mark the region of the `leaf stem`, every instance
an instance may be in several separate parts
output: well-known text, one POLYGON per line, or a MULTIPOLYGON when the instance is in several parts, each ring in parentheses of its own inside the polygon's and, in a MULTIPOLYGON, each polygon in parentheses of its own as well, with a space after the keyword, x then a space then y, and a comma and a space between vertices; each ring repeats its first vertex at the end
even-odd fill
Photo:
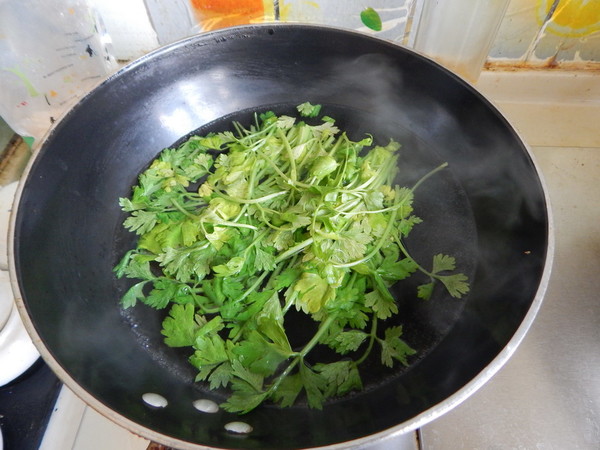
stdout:
POLYGON ((259 151, 260 154, 264 159, 282 179, 289 185, 296 188, 299 187, 307 189, 313 187, 313 185, 300 182, 301 181, 294 180, 287 176, 275 163, 273 160, 266 155, 259 151))
POLYGON ((376 338, 377 329, 378 321, 377 317, 373 314, 371 330, 369 337, 369 342, 367 348, 363 354, 356 362, 357 366, 363 363, 371 352, 376 338))
POLYGON ((295 160, 289 141, 286 136, 281 129, 278 129, 276 133, 281 140, 283 144, 285 150, 288 156, 290 167, 290 179, 295 182, 297 181, 297 174, 295 160))
POLYGON ((240 297, 237 301, 240 302, 253 292, 254 292, 257 287, 261 284, 264 279, 269 273, 269 271, 263 271, 263 272, 257 279, 240 297))
MULTIPOLYGON (((395 225, 395 220, 398 210, 399 209, 394 209, 389 217, 388 222, 384 231, 382 235, 377 243, 371 251, 365 256, 357 260, 342 264, 333 264, 334 267, 341 268, 345 268, 354 266, 362 263, 372 258, 381 248, 390 235, 392 230, 395 225)), ((402 203, 406 197, 403 197, 402 203)))
POLYGON ((437 167, 426 174, 418 180, 412 188, 413 193, 420 185, 433 175, 438 172, 448 167, 448 163, 444 162, 437 167))
POLYGON ((315 241, 312 237, 303 241, 296 245, 289 248, 278 256, 275 260, 276 264, 284 260, 293 255, 298 253, 315 241))
POLYGON ((266 394, 269 395, 276 391, 283 379, 288 376, 297 364, 304 359, 304 358, 318 343, 323 334, 326 332, 338 315, 334 314, 327 317, 325 321, 321 323, 320 327, 308 343, 304 346, 302 350, 295 355, 293 360, 286 368, 274 381, 269 387, 266 394))
POLYGON ((197 216, 193 214, 188 211, 174 199, 171 199, 171 202, 176 209, 182 213, 187 217, 193 219, 197 219, 197 216))
POLYGON ((223 220, 221 221, 215 222, 214 225, 221 226, 235 227, 251 229, 252 230, 257 231, 258 229, 256 226, 249 224, 237 222, 223 220))
POLYGON ((226 200, 242 204, 258 204, 277 197, 288 193, 288 191, 281 191, 269 194, 258 198, 244 199, 237 197, 233 197, 216 190, 213 192, 220 197, 224 198, 226 200))
POLYGON ((400 238, 396 235, 394 235, 394 239, 400 250, 404 255, 405 256, 411 259, 415 264, 418 270, 427 275, 433 279, 437 277, 432 273, 427 270, 423 267, 415 260, 412 257, 406 249, 403 243, 400 238))

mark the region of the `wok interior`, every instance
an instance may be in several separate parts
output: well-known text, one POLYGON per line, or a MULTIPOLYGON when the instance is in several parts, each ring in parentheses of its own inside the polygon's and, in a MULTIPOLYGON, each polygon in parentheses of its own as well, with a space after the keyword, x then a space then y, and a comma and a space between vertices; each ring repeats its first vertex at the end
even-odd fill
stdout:
POLYGON ((363 437, 411 420, 448 398, 480 373, 508 343, 531 306, 543 271, 547 248, 547 214, 543 192, 534 167, 520 139, 500 115, 479 94, 450 73, 408 50, 351 32, 310 26, 281 25, 244 27, 199 36, 158 51, 119 72, 80 102, 51 133, 30 167, 19 204, 15 225, 15 265, 21 293, 29 316, 53 362, 97 401, 143 427, 177 440, 216 447, 273 448, 320 446, 363 437), (234 119, 248 124, 254 111, 290 112, 303 101, 324 104, 323 113, 338 119, 338 126, 358 134, 371 131, 381 144, 391 137, 403 144, 399 183, 408 185, 445 160, 450 167, 418 189, 415 209, 425 222, 414 230, 408 243, 416 258, 430 258, 433 252, 451 253, 471 280, 471 294, 459 301, 438 292, 428 303, 416 299, 410 282, 394 292, 402 308, 398 321, 405 326, 405 338, 420 354, 408 370, 368 370, 366 390, 328 403, 321 412, 300 406, 282 409, 266 405, 241 418, 255 429, 242 439, 223 430, 223 425, 239 418, 229 413, 203 414, 193 408, 192 401, 202 397, 222 402, 224 393, 210 391, 192 381, 195 374, 184 352, 165 347, 159 334, 163 313, 141 306, 123 312, 118 304, 128 282, 116 280, 111 270, 135 237, 123 230, 117 198, 128 195, 138 175, 161 150, 194 131, 221 130, 234 119), (145 392, 156 392, 168 398, 168 408, 151 409, 140 400, 145 392))

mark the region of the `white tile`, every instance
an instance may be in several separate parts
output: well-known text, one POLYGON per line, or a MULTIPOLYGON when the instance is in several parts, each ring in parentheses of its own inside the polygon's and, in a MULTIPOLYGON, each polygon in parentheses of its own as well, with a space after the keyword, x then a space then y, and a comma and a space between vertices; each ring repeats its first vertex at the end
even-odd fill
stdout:
POLYGON ((525 104, 505 102, 496 103, 500 110, 519 132, 526 143, 531 146, 578 147, 593 147, 600 146, 600 106, 580 104, 525 104))
POLYGON ((493 72, 485 71, 475 87, 494 103, 518 131, 526 142, 531 146, 592 147, 600 146, 600 74, 595 72, 565 72, 519 71, 515 72, 505 71, 493 72))
POLYGON ((60 392, 41 444, 40 450, 62 450, 72 448, 76 438, 86 407, 85 403, 81 400, 69 389, 64 385, 60 392))
POLYGON ((108 449, 123 450, 146 450, 150 442, 145 439, 135 435, 127 430, 121 427, 98 413, 90 407, 86 407, 80 427, 75 441, 72 450, 104 450, 108 449))

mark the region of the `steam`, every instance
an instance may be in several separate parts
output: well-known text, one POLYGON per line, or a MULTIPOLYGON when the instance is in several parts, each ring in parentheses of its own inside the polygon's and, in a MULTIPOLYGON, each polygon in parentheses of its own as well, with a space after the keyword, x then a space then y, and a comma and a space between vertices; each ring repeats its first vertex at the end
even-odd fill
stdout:
POLYGON ((544 218, 545 206, 540 195, 540 184, 533 162, 524 145, 510 126, 481 95, 468 86, 459 86, 460 81, 450 75, 430 78, 437 83, 429 90, 414 91, 414 87, 423 87, 413 80, 419 77, 418 70, 423 71, 423 67, 410 65, 410 61, 400 63, 380 54, 367 54, 350 61, 333 62, 329 71, 334 77, 317 86, 316 91, 332 93, 333 98, 351 98, 350 103, 367 112, 386 125, 384 131, 399 134, 401 126, 413 134, 424 144, 425 150, 436 154, 441 159, 450 163, 450 170, 456 175, 471 197, 501 200, 496 211, 498 224, 503 222, 509 227, 520 224, 524 211, 533 217, 544 218))
MULTIPOLYGON (((542 188, 533 162, 525 146, 507 121, 475 90, 443 70, 416 64, 413 59, 397 60, 382 54, 366 54, 351 60, 332 61, 327 71, 329 75, 315 84, 313 91, 326 102, 351 104, 370 123, 380 124, 376 138, 393 137, 403 145, 401 152, 407 155, 409 162, 402 170, 412 172, 414 180, 442 162, 449 162, 447 172, 424 184, 424 192, 419 192, 416 199, 423 198, 421 211, 433 225, 417 238, 431 241, 428 247, 456 255, 459 269, 464 268, 471 281, 479 283, 491 299, 496 297, 510 303, 513 296, 523 303, 533 299, 538 273, 545 257, 544 225, 547 212, 542 188), (512 296, 513 289, 524 289, 512 296)), ((435 317, 438 330, 448 330, 451 325, 443 314, 435 317)), ((474 295, 483 295, 479 288, 475 286, 474 295)))

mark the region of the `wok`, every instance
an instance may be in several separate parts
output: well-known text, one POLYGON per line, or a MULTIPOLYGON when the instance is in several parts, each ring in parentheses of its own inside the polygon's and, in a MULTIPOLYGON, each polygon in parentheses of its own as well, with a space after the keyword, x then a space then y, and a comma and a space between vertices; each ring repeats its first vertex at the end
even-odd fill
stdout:
POLYGON ((174 447, 267 448, 367 445, 422 426, 460 403, 492 376, 515 350, 538 310, 549 275, 552 237, 545 191, 529 151, 507 120, 468 83, 425 57, 394 44, 351 31, 299 24, 242 26, 199 35, 158 50, 123 68, 86 96, 55 125, 28 166, 18 192, 11 236, 13 284, 26 325, 42 355, 67 386, 99 412, 139 435, 174 447), (399 180, 407 185, 444 160, 450 167, 420 187, 414 208, 424 220, 406 245, 424 262, 435 252, 451 253, 471 280, 471 292, 459 301, 439 291, 428 301, 417 300, 409 284, 396 289, 406 340, 420 352, 408 369, 367 371, 364 391, 327 402, 322 411, 300 406, 284 409, 266 404, 241 417, 220 410, 213 414, 198 412, 191 403, 200 398, 223 402, 223 395, 193 381, 195 374, 182 351, 165 347, 160 336, 161 312, 140 306, 124 311, 118 303, 129 282, 115 279, 112 269, 135 239, 120 226, 124 218, 116 199, 129 195, 137 176, 159 152, 193 132, 225 129, 232 120, 248 121, 254 111, 288 112, 304 101, 323 104, 323 112, 338 119, 337 125, 358 137, 370 131, 381 143, 392 137, 403 145, 399 180), (165 408, 150 407, 141 400, 144 393, 157 393, 169 400, 165 408), (228 432, 223 425, 239 420, 253 427, 248 435, 228 432))

